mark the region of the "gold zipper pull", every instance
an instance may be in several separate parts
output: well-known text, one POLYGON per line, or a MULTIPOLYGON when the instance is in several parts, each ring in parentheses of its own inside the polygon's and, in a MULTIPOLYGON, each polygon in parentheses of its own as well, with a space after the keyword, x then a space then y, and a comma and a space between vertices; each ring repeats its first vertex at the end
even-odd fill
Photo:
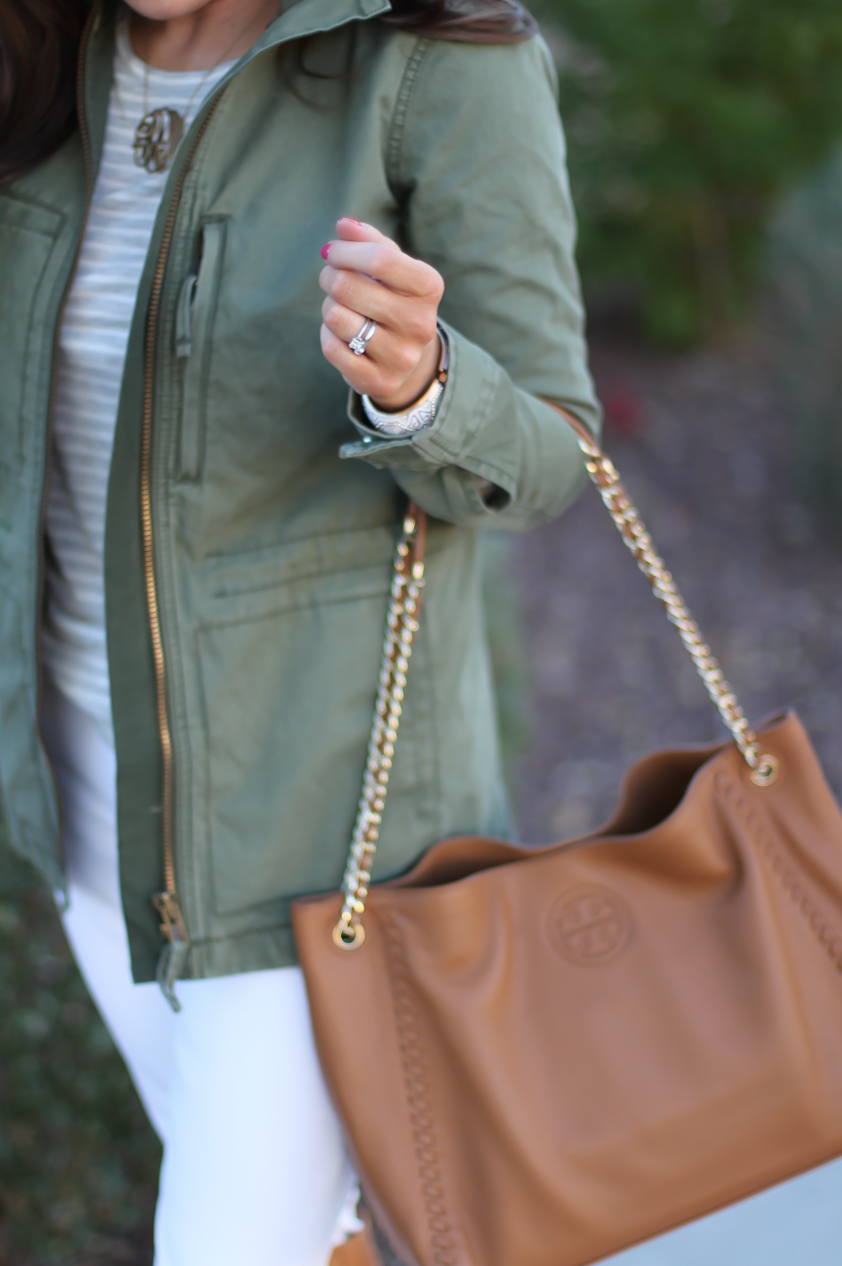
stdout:
POLYGON ((161 918, 160 931, 167 942, 160 956, 156 973, 158 982, 166 999, 175 1012, 181 1011, 181 1005, 175 993, 175 985, 183 972, 190 944, 178 897, 175 892, 166 891, 154 895, 152 899, 153 905, 161 918))
POLYGON ((163 937, 172 944, 179 939, 189 946, 189 938, 181 911, 178 895, 174 892, 165 891, 154 895, 152 899, 153 904, 161 919, 160 930, 163 937))

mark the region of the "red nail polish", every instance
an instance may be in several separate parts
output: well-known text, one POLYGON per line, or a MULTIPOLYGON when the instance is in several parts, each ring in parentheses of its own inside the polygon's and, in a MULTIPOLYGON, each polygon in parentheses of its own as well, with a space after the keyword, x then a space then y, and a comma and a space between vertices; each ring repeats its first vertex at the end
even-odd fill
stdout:
POLYGON ((324 260, 328 260, 329 249, 331 244, 328 241, 321 249, 321 255, 324 260))

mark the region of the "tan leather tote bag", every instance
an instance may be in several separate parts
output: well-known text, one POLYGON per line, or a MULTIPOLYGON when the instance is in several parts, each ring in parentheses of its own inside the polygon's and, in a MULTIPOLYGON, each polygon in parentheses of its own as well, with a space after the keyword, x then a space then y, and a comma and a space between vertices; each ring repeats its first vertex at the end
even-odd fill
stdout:
POLYGON ((629 770, 614 817, 594 835, 538 849, 469 836, 440 842, 407 876, 367 891, 423 582, 423 517, 411 507, 398 551, 381 682, 360 812, 342 893, 297 902, 293 917, 320 1057, 368 1202, 401 1257, 416 1266, 581 1266, 721 1207, 842 1153, 842 819, 805 732, 791 713, 753 734, 605 455, 578 424, 569 419, 612 516, 675 625, 733 735, 733 743, 650 754, 629 770))

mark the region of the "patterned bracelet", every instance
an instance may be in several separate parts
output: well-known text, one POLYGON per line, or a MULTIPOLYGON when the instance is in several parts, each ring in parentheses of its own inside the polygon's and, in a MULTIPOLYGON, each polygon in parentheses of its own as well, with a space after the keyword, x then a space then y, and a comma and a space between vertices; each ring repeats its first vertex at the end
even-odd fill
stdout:
POLYGON ((431 423, 435 417, 446 384, 449 364, 449 347, 446 335, 439 325, 438 333, 441 344, 441 355, 438 373, 432 384, 422 396, 410 406, 398 412, 386 412, 378 409, 366 394, 361 397, 363 409, 370 423, 379 431, 388 436, 397 437, 414 433, 431 423))

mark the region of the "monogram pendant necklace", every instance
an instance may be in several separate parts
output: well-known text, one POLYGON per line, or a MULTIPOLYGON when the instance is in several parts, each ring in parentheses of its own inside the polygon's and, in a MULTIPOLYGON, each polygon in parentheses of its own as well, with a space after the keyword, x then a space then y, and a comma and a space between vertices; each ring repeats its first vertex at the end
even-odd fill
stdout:
MULTIPOLYGON (((136 128, 133 148, 135 163, 151 173, 159 173, 168 169, 184 133, 184 117, 173 107, 162 107, 146 112, 136 128)), ((148 103, 144 99, 144 110, 148 103)))
POLYGON ((165 172, 169 167, 185 131, 186 122, 195 97, 213 71, 222 63, 245 32, 245 27, 235 35, 216 63, 207 70, 189 98, 183 115, 173 107, 148 108, 149 63, 144 60, 143 116, 136 128, 133 146, 135 164, 151 173, 165 172))

